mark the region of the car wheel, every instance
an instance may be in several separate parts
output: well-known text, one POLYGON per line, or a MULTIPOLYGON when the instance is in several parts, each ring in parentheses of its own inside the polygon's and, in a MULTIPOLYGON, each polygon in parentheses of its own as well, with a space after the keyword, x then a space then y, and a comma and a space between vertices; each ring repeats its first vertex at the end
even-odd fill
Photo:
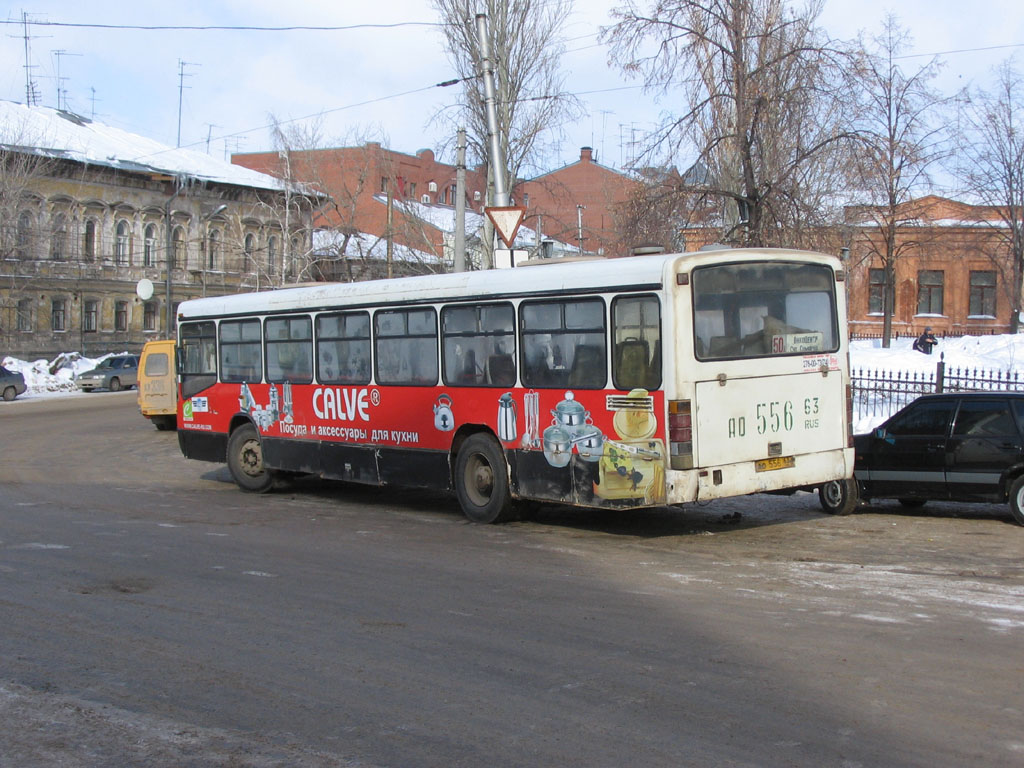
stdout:
POLYGON ((15 387, 11 386, 7 386, 3 391, 3 399, 9 402, 14 400, 17 394, 15 387))
POLYGON ((509 521, 514 515, 508 484, 508 473, 504 455, 499 443, 487 434, 479 433, 469 437, 461 447, 457 456, 455 478, 456 493, 463 512, 470 521, 480 523, 495 523, 509 521))
POLYGON ((818 488, 819 501, 823 510, 828 514, 845 515, 850 514, 857 506, 859 499, 858 488, 855 479, 845 479, 828 482, 818 488))
POLYGON ((1010 509, 1014 522, 1020 525, 1024 525, 1024 474, 1014 480, 1010 486, 1009 497, 1010 509))
POLYGON ((263 493, 271 489, 273 482, 273 474, 263 466, 262 446, 259 434, 252 424, 246 423, 236 429, 229 437, 227 448, 227 463, 231 474, 237 485, 243 490, 258 493, 263 493))
POLYGON ((902 506, 909 508, 918 508, 922 507, 926 504, 926 500, 921 499, 905 498, 899 498, 898 501, 902 506))
POLYGON ((115 377, 111 379, 110 383, 109 388, 111 392, 116 392, 121 390, 121 383, 119 379, 115 377))

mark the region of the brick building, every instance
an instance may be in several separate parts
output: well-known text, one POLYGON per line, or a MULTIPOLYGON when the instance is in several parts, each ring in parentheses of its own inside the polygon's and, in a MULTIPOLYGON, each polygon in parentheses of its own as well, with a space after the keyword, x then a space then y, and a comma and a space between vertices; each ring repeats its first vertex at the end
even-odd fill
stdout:
MULTIPOLYGON (((936 196, 927 196, 906 203, 898 209, 897 249, 892 333, 899 336, 917 335, 930 326, 935 334, 981 334, 1009 332, 1013 301, 1013 269, 1005 239, 1005 229, 997 208, 976 206, 936 196)), ((864 205, 846 208, 846 224, 852 234, 850 241, 848 292, 850 333, 880 335, 883 325, 884 271, 880 253, 884 253, 884 243, 879 225, 878 211, 864 205)))
MULTIPOLYGON (((417 215, 421 209, 408 203, 454 209, 456 201, 456 166, 436 161, 433 150, 423 149, 412 155, 383 148, 379 143, 370 142, 361 146, 281 152, 242 153, 231 156, 233 163, 264 173, 307 183, 329 195, 331 202, 318 211, 315 227, 351 233, 367 233, 384 238, 390 230, 395 244, 426 255, 435 264, 423 264, 425 268, 436 268, 445 260, 446 232, 427 217, 417 215), (389 225, 388 193, 392 199, 389 225)), ((466 209, 480 211, 485 203, 486 176, 476 169, 466 169, 466 209)))
POLYGON ((639 180, 594 161, 592 147, 583 147, 577 161, 531 179, 517 182, 513 193, 516 203, 526 208, 524 224, 535 230, 539 229, 544 237, 579 245, 579 224, 582 220, 582 251, 606 256, 624 255, 633 243, 622 243, 617 209, 626 204, 641 186, 639 180))
POLYGON ((225 163, 198 152, 174 148, 67 112, 0 101, 0 354, 32 359, 75 350, 90 356, 125 350, 138 351, 147 339, 166 337, 168 310, 184 299, 260 288, 302 278, 302 266, 311 250, 312 210, 321 197, 283 184, 279 179, 225 163), (150 295, 136 290, 142 279, 155 286, 150 295))

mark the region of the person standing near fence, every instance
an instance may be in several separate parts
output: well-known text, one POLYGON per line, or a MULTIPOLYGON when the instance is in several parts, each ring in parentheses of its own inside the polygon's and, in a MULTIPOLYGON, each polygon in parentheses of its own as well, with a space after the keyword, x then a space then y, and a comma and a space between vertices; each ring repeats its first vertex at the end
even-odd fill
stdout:
POLYGON ((926 327, 921 335, 913 342, 913 349, 922 353, 930 355, 934 346, 938 343, 935 337, 932 333, 930 327, 926 327))

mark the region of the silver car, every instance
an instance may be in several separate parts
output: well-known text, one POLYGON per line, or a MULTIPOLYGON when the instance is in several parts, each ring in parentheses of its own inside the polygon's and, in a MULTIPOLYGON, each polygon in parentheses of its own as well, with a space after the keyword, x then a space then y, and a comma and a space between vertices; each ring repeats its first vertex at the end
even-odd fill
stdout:
POLYGON ((26 386, 23 375, 19 372, 9 370, 0 365, 0 394, 5 401, 10 401, 14 400, 16 396, 26 391, 26 386))
POLYGON ((79 374, 76 378, 76 384, 82 391, 91 391, 97 389, 108 389, 113 392, 138 385, 138 357, 134 355, 117 355, 101 361, 97 367, 89 371, 79 374))

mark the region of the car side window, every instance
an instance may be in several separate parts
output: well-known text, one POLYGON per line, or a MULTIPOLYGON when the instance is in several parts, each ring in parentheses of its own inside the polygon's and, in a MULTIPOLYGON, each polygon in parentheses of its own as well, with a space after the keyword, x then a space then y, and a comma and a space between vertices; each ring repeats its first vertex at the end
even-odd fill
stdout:
POLYGON ((889 421, 884 428, 891 435, 946 436, 955 404, 955 400, 927 400, 912 405, 889 421))
POLYGON ((992 436, 1009 436, 1017 433, 1017 428, 1007 402, 1002 399, 966 400, 962 402, 954 423, 953 434, 959 436, 983 437, 992 436))

